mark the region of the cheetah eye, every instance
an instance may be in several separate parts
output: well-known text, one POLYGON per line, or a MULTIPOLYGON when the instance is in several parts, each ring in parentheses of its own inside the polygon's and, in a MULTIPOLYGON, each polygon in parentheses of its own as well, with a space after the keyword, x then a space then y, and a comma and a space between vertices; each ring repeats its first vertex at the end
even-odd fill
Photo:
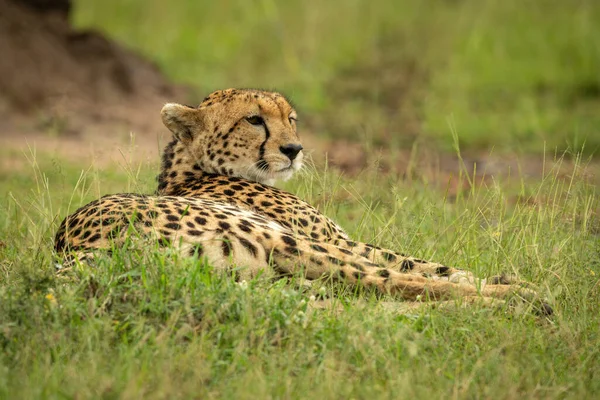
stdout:
POLYGON ((246 118, 246 119, 250 124, 255 125, 261 125, 264 123, 264 119, 261 117, 257 115, 253 116, 251 116, 246 118))

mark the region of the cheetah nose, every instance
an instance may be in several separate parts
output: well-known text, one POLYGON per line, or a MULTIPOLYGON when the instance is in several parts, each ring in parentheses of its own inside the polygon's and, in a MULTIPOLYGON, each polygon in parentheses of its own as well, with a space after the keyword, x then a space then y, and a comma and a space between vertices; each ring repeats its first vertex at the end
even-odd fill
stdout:
POLYGON ((285 155, 292 161, 296 158, 297 154, 303 149, 302 145, 298 144, 287 144, 279 148, 281 152, 285 155))

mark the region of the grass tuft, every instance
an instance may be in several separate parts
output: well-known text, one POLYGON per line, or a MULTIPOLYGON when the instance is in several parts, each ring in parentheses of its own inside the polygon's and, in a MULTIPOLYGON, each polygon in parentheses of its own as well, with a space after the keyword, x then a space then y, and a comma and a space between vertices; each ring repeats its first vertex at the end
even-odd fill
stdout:
POLYGON ((452 199, 417 178, 410 181, 366 171, 361 179, 349 180, 332 171, 318 173, 310 167, 286 186, 335 218, 356 237, 418 256, 464 267, 483 275, 510 271, 537 285, 550 297, 558 313, 550 319, 542 319, 524 311, 480 307, 404 310, 401 303, 323 284, 306 289, 301 281, 274 281, 265 276, 237 284, 232 277, 215 274, 203 259, 178 257, 176 253, 132 239, 109 253, 98 252, 93 261, 56 274, 52 240, 58 221, 81 204, 118 187, 152 187, 154 172, 132 167, 116 170, 79 172, 68 165, 49 160, 45 154, 32 153, 32 171, 16 171, 6 185, 10 194, 4 197, 0 211, 3 221, 0 272, 0 397, 170 397, 359 397, 388 396, 392 393, 418 397, 588 397, 600 390, 598 335, 600 287, 600 255, 598 244, 598 196, 582 176, 584 163, 580 160, 571 174, 564 176, 559 159, 539 183, 492 181, 489 185, 467 180, 470 189, 452 199))

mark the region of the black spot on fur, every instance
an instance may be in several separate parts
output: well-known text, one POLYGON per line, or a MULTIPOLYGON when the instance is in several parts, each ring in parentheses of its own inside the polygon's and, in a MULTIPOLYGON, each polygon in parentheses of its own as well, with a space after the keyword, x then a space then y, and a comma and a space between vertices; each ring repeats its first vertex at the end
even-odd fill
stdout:
POLYGON ((441 266, 437 268, 436 269, 436 274, 440 275, 441 276, 449 276, 450 274, 450 268, 446 266, 441 266))
POLYGON ((487 279, 488 284, 497 285, 506 285, 511 283, 511 281, 507 276, 503 275, 499 275, 497 276, 493 276, 487 279))
POLYGON ((238 228, 243 231, 247 233, 251 233, 252 231, 253 230, 249 227, 243 224, 238 224, 238 228))
POLYGON ((310 257, 310 261, 314 263, 319 266, 322 266, 323 264, 323 262, 314 257, 310 257))
POLYGON ((291 236, 287 235, 282 235, 281 240, 289 246, 295 247, 297 246, 297 242, 291 236))
POLYGON ((307 220, 303 218, 299 218, 298 221, 303 227, 307 227, 308 226, 308 222, 307 220))
POLYGON ((157 240, 158 247, 169 247, 171 244, 171 242, 169 238, 165 237, 162 237, 157 240))
POLYGON ((364 271, 365 270, 363 266, 361 264, 354 262, 353 262, 349 264, 355 268, 360 271, 364 271))
POLYGON ((382 255, 386 261, 391 262, 395 262, 397 258, 394 254, 387 252, 382 252, 382 255))
POLYGON ((192 257, 196 255, 199 257, 203 255, 203 249, 202 245, 198 244, 196 244, 190 248, 189 255, 192 257))
POLYGON ((327 257, 330 262, 336 265, 342 266, 346 264, 345 263, 339 259, 335 257, 331 256, 329 256, 327 257))
POLYGON ((295 247, 289 246, 285 248, 285 251, 293 255, 299 255, 301 254, 300 250, 295 247))
POLYGON ((362 272, 358 271, 354 271, 353 274, 354 278, 358 280, 364 277, 366 274, 362 272))
POLYGON ((255 257, 257 256, 258 250, 256 246, 248 240, 244 238, 239 238, 240 243, 255 257))
POLYGON ((380 277, 387 278, 391 275, 390 274, 389 270, 385 269, 381 269, 377 271, 377 273, 380 277))
POLYGON ((198 217, 198 216, 194 218, 194 221, 200 225, 205 225, 207 222, 206 218, 200 217, 198 217))
POLYGON ((325 248, 319 245, 315 244, 311 244, 311 248, 319 252, 325 253, 329 252, 325 248))
POLYGON ((401 262, 401 270, 404 271, 412 270, 414 267, 414 262, 408 259, 406 259, 401 262))
POLYGON ((232 247, 230 242, 228 241, 230 240, 225 239, 224 241, 223 239, 222 246, 221 244, 223 254, 225 257, 229 257, 231 255, 232 251, 232 247))

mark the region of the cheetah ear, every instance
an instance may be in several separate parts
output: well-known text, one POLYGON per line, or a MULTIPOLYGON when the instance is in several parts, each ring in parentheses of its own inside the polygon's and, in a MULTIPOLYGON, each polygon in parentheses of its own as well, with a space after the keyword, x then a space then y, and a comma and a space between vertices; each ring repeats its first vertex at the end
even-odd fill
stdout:
POLYGON ((162 120, 164 124, 174 135, 178 140, 185 144, 191 143, 195 136, 196 132, 201 131, 203 127, 204 123, 201 115, 201 111, 195 108, 175 103, 168 103, 163 106, 161 113, 162 120))

